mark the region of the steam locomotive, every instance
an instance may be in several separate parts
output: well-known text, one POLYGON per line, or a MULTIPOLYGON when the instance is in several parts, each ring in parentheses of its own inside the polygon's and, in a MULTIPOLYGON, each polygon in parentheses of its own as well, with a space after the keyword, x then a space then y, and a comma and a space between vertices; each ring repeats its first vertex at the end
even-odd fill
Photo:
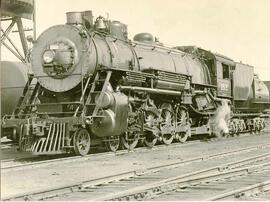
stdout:
POLYGON ((112 21, 100 16, 94 19, 91 11, 67 13, 67 23, 63 25, 56 25, 44 31, 34 43, 32 53, 32 69, 34 74, 30 76, 19 101, 12 115, 4 117, 2 126, 5 133, 16 134, 19 138, 19 148, 23 151, 30 151, 36 154, 55 154, 74 151, 77 155, 86 155, 92 146, 103 144, 111 151, 115 151, 121 146, 127 149, 134 149, 140 142, 151 148, 159 141, 169 145, 174 141, 185 142, 190 135, 213 134, 215 125, 209 120, 216 115, 216 110, 224 105, 230 107, 232 111, 226 120, 229 126, 229 131, 223 129, 219 132, 233 134, 243 131, 259 131, 263 129, 266 111, 269 107, 269 91, 263 82, 259 80, 258 76, 254 76, 253 67, 245 64, 235 62, 229 58, 200 48, 189 46, 166 47, 149 33, 141 33, 136 35, 133 41, 127 38, 127 26, 119 21, 112 21))

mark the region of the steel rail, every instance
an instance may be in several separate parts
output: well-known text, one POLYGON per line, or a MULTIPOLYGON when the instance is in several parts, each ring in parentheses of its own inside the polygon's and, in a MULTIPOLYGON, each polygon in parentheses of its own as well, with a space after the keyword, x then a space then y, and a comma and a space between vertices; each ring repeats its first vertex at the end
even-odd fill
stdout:
POLYGON ((268 180, 263 182, 262 182, 252 185, 244 187, 234 190, 217 195, 209 198, 204 201, 213 201, 220 200, 225 198, 232 197, 237 195, 241 195, 241 194, 246 192, 251 191, 254 193, 255 190, 257 194, 262 192, 269 191, 270 189, 270 180, 268 180))
MULTIPOLYGON (((88 187, 91 187, 115 181, 117 180, 126 179, 151 173, 159 171, 163 169, 174 168, 189 163, 201 161, 220 157, 227 156, 234 153, 238 153, 242 151, 249 151, 255 149, 256 147, 255 146, 247 148, 235 150, 227 152, 223 152, 207 156, 198 157, 168 164, 152 167, 142 170, 134 170, 109 176, 96 179, 92 179, 87 181, 69 185, 56 187, 50 190, 41 190, 33 192, 17 195, 10 197, 2 199, 3 200, 15 200, 32 199, 36 200, 58 196, 62 194, 67 194, 73 192, 80 191, 88 187)), ((93 199, 96 200, 107 200, 112 199, 115 197, 124 197, 123 194, 134 194, 134 192, 142 191, 146 188, 156 187, 161 185, 174 183, 175 181, 184 180, 188 181, 192 179, 197 175, 201 176, 203 174, 215 171, 220 172, 228 169, 240 164, 240 162, 242 166, 244 162, 249 163, 258 161, 266 158, 270 158, 270 151, 269 153, 257 156, 226 164, 209 168, 194 172, 179 176, 164 180, 151 184, 146 187, 141 187, 119 193, 101 198, 93 199)), ((265 145, 261 145, 257 146, 258 149, 265 146, 269 147, 269 144, 265 145)))
MULTIPOLYGON (((47 165, 56 164, 60 162, 62 163, 66 163, 76 161, 83 161, 88 160, 94 157, 100 157, 113 156, 124 155, 133 152, 142 152, 149 151, 149 148, 143 147, 139 148, 135 148, 134 150, 121 150, 114 152, 109 152, 99 153, 89 154, 85 156, 76 156, 60 158, 41 161, 14 165, 9 165, 5 166, 4 164, 13 163, 17 163, 16 161, 21 160, 19 159, 7 159, 1 160, 1 172, 14 170, 15 169, 25 168, 35 166, 42 165, 46 166, 47 165)), ((174 143, 170 145, 158 145, 150 150, 155 151, 166 147, 166 148, 170 147, 171 148, 179 147, 179 146, 183 147, 183 146, 199 144, 202 143, 199 141, 189 141, 191 142, 187 142, 184 144, 174 143)), ((270 144, 264 144, 262 145, 256 147, 270 147, 270 144)), ((34 157, 33 160, 36 160, 39 157, 34 157)), ((31 160, 31 156, 30 158, 26 158, 25 161, 28 160, 26 159, 31 160)))
MULTIPOLYGON (((254 172, 263 167, 270 166, 270 162, 257 165, 247 166, 243 168, 234 169, 230 170, 224 172, 219 170, 218 167, 215 167, 203 170, 197 171, 183 175, 163 180, 149 184, 129 189, 117 193, 113 193, 105 196, 95 198, 91 198, 92 201, 101 201, 122 200, 130 200, 134 199, 142 200, 146 196, 149 191, 155 194, 167 192, 171 192, 175 190, 180 188, 184 188, 197 185, 203 183, 234 177, 239 176, 245 174, 250 174, 254 172)), ((270 156, 268 153, 268 159, 270 156)))

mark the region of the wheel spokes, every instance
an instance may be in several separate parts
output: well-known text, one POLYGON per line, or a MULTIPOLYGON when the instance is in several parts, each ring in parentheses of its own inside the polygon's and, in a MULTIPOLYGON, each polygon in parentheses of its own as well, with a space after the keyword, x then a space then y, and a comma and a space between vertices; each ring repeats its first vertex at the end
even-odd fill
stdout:
POLYGON ((131 132, 126 132, 121 138, 122 146, 124 149, 133 150, 137 145, 139 141, 139 135, 134 132, 133 133, 131 132))
POLYGON ((153 113, 155 112, 149 111, 145 111, 144 118, 145 116, 144 123, 144 132, 143 130, 144 138, 144 143, 146 146, 151 148, 152 147, 156 144, 158 136, 159 131, 158 126, 157 115, 153 113))
POLYGON ((121 137, 121 145, 123 149, 133 150, 138 144, 140 137, 141 125, 140 114, 137 112, 136 114, 135 112, 132 105, 130 104, 129 103, 129 108, 128 125, 127 130, 121 137))
POLYGON ((105 140, 105 144, 108 151, 116 152, 119 148, 120 144, 120 137, 118 136, 110 136, 109 138, 108 136, 105 140))
POLYGON ((75 146, 74 150, 77 155, 83 155, 81 156, 88 154, 88 153, 90 149, 90 136, 87 130, 85 129, 79 129, 76 133, 74 137, 74 142, 75 140, 74 146, 75 146))
POLYGON ((177 127, 179 127, 181 128, 180 133, 178 129, 178 132, 176 134, 176 139, 177 141, 182 143, 186 142, 186 141, 191 134, 191 130, 189 121, 189 117, 188 113, 186 109, 180 107, 177 112, 177 127))
POLYGON ((171 105, 167 103, 168 104, 164 103, 166 104, 161 105, 161 118, 162 120, 160 124, 160 130, 161 132, 163 144, 164 143, 168 145, 171 144, 174 138, 175 124, 174 125, 175 120, 175 117, 173 113, 172 107, 171 105))

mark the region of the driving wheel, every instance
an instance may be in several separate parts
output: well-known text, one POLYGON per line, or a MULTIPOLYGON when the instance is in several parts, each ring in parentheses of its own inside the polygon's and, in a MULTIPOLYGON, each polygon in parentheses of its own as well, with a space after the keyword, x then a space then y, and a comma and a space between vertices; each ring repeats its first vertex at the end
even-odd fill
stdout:
POLYGON ((160 108, 161 110, 161 120, 162 120, 160 124, 160 129, 162 136, 162 142, 167 145, 171 144, 174 138, 174 121, 175 121, 173 113, 172 106, 168 103, 163 103, 160 108))
POLYGON ((145 111, 144 116, 144 129, 143 133, 145 140, 144 138, 144 143, 147 147, 152 148, 156 143, 158 139, 159 130, 158 127, 158 118, 157 114, 151 111, 145 111))
POLYGON ((177 126, 184 127, 185 127, 185 130, 181 132, 177 132, 176 135, 176 137, 177 141, 182 143, 186 142, 186 141, 190 135, 191 134, 191 130, 189 120, 189 115, 186 109, 181 107, 179 107, 177 111, 177 126))

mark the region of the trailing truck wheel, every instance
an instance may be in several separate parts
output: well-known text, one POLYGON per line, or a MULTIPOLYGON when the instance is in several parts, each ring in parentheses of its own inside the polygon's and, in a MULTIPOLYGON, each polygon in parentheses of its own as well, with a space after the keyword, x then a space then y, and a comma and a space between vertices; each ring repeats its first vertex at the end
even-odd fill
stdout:
POLYGON ((229 126, 229 134, 232 138, 235 134, 236 136, 237 130, 237 128, 234 122, 232 121, 230 121, 229 126))
POLYGON ((107 137, 105 140, 105 144, 107 151, 110 151, 115 152, 119 149, 120 143, 120 137, 118 136, 109 136, 111 137, 107 137))
POLYGON ((79 155, 84 156, 88 154, 90 150, 90 143, 91 145, 90 135, 86 129, 80 129, 75 133, 74 138, 74 150, 76 155, 79 155))

